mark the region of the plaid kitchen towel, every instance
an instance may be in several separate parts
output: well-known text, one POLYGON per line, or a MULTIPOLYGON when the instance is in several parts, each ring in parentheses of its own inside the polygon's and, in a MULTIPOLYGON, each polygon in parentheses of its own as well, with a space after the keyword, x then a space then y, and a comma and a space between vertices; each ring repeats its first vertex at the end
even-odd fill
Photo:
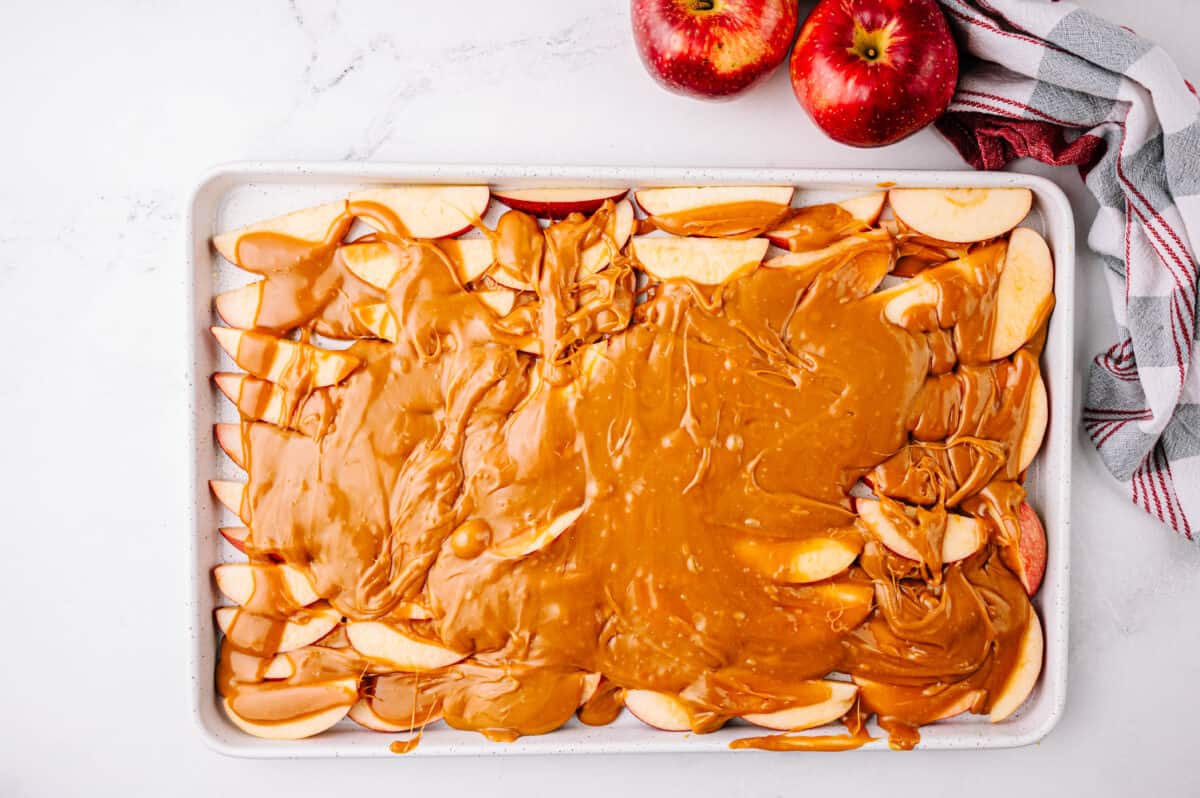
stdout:
POLYGON ((1089 244, 1103 260, 1118 329, 1118 341, 1092 363, 1082 422, 1111 473, 1128 486, 1133 501, 1187 538, 1200 541, 1200 351, 1198 333, 1196 244, 1200 243, 1200 101, 1163 49, 1072 4, 1031 0, 939 0, 969 55, 948 113, 937 123, 940 130, 975 168, 997 169, 1017 157, 1031 157, 1053 164, 1077 164, 1101 207, 1089 231, 1089 244))

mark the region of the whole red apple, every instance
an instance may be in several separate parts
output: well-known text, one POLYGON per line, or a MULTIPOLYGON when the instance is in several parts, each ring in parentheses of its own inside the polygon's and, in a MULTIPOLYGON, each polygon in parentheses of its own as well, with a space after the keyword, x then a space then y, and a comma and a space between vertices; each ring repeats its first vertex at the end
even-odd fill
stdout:
POLYGON ((803 25, 789 65, 795 95, 819 127, 836 141, 860 147, 882 146, 900 140, 929 124, 945 110, 954 92, 958 68, 957 50, 945 19, 935 0, 820 0, 803 25))
POLYGON ((669 90, 686 95, 710 99, 731 97, 767 77, 784 60, 795 33, 798 15, 796 0, 631 0, 631 16, 635 40, 643 62, 650 74, 669 90))

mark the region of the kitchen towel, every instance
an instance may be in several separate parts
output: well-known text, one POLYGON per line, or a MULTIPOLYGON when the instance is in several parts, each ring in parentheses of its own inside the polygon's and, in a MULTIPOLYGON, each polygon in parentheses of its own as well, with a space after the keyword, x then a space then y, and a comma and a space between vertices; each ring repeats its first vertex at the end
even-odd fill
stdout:
POLYGON ((1190 540, 1200 540, 1200 359, 1196 244, 1200 243, 1200 100, 1163 49, 1070 3, 1035 0, 939 0, 967 53, 954 100, 936 126, 976 169, 998 169, 1017 157, 1031 157, 1048 163, 1077 165, 1101 207, 1089 230, 1088 244, 1103 260, 1118 331, 1116 343, 1095 357, 1091 366, 1082 415, 1084 427, 1111 473, 1126 485, 1134 502, 1190 540))

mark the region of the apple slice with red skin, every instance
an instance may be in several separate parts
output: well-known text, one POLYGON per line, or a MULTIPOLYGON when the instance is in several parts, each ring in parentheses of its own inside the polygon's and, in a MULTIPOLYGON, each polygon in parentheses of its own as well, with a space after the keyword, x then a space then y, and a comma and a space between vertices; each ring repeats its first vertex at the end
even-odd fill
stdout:
MULTIPOLYGON (((987 542, 987 529, 980 520, 973 517, 947 513, 947 524, 942 543, 942 564, 963 560, 976 552, 987 542)), ((891 519, 887 516, 878 500, 859 498, 856 502, 856 511, 863 522, 885 546, 899 556, 920 562, 922 558, 919 552, 902 534, 891 519)))
MULTIPOLYGON (((328 606, 308 609, 301 616, 285 622, 277 649, 269 654, 284 653, 313 644, 331 631, 341 620, 341 614, 328 606)), ((239 632, 238 620, 240 615, 253 615, 238 607, 229 606, 218 608, 214 613, 217 625, 235 648, 253 653, 260 642, 257 638, 249 639, 239 632)), ((256 620, 269 620, 256 615, 256 620)))
POLYGON ((752 272, 762 262, 770 243, 764 238, 738 239, 688 238, 669 236, 635 236, 631 245, 633 254, 645 272, 658 280, 683 279, 702 285, 717 285, 726 283, 752 272))
POLYGON ((1048 556, 1046 535, 1043 525, 1036 512, 1028 502, 1022 502, 1018 509, 1017 515, 1020 531, 1020 538, 1012 545, 1008 546, 1001 551, 1002 558, 1018 578, 1031 597, 1036 594, 1044 578, 1048 556))
POLYGON ((788 540, 744 539, 738 540, 733 547, 735 555, 775 581, 793 583, 818 582, 832 577, 846 570, 857 558, 864 544, 861 536, 852 526, 847 534, 828 537, 816 537, 803 540, 788 540))
POLYGON ((410 185, 367 189, 350 194, 351 211, 369 225, 377 230, 387 230, 394 227, 396 233, 413 238, 434 239, 452 237, 466 232, 485 215, 490 198, 488 186, 449 186, 410 185))
POLYGON ((842 717, 852 708, 859 688, 853 683, 830 680, 824 680, 824 684, 829 688, 830 694, 828 698, 818 703, 786 708, 768 713, 754 713, 743 715, 742 719, 757 726, 780 731, 799 731, 825 725, 842 717))
POLYGON ((694 187, 688 186, 641 189, 635 192, 634 196, 639 206, 650 216, 667 216, 675 214, 689 214, 702 216, 707 212, 714 212, 722 206, 743 203, 753 203, 777 206, 781 212, 789 205, 794 194, 794 188, 790 186, 728 186, 694 187))
POLYGON ((309 388, 325 387, 342 381, 362 363, 358 358, 345 352, 321 349, 312 345, 250 331, 215 326, 210 328, 219 345, 242 368, 256 377, 278 383, 299 366, 307 373, 309 388))
POLYGON ((590 213, 598 209, 607 201, 618 202, 629 192, 626 188, 596 188, 546 187, 544 188, 504 189, 493 191, 492 196, 508 207, 543 218, 561 219, 573 213, 590 213))
POLYGON ((214 307, 220 318, 229 326, 242 329, 255 329, 259 309, 262 303, 263 281, 257 281, 235 289, 220 293, 214 297, 214 307))
POLYGON ((1049 417, 1049 410, 1047 390, 1040 369, 1032 386, 1026 409, 1026 421, 1020 438, 1017 443, 1015 457, 1018 472, 1023 472, 1028 468, 1039 452, 1047 430, 1049 417))
POLYGON ((685 703, 674 695, 651 690, 631 689, 624 692, 624 705, 631 713, 645 724, 664 731, 681 732, 692 731, 691 713, 685 703))
POLYGON ((227 715, 234 724, 247 733, 260 738, 283 740, 294 740, 313 736, 330 728, 345 717, 357 699, 358 693, 358 680, 354 678, 345 678, 315 684, 297 685, 296 690, 304 690, 306 695, 311 695, 314 689, 329 690, 339 701, 332 706, 291 719, 280 721, 265 721, 248 719, 238 714, 233 707, 234 698, 226 697, 222 703, 227 715))
POLYGON ((1016 227, 1028 214, 1032 204, 1032 192, 1026 188, 967 188, 945 189, 920 188, 916 189, 892 189, 889 193, 889 202, 897 218, 914 231, 937 240, 956 243, 983 241, 1001 236, 1016 227))
POLYGON ((248 523, 248 519, 243 516, 244 498, 247 487, 245 483, 223 480, 210 480, 209 484, 212 492, 221 504, 240 518, 244 523, 248 523))
POLYGON ((293 566, 284 564, 226 563, 213 568, 213 574, 218 588, 222 594, 239 605, 245 606, 258 596, 259 591, 281 589, 285 595, 275 598, 295 608, 305 607, 321 599, 306 574, 293 566))
POLYGON ((1054 266, 1050 249, 1042 236, 1029 228, 1019 227, 1009 235, 1009 244, 996 287, 995 302, 995 318, 989 346, 989 359, 995 360, 1009 356, 1033 337, 1047 317, 1053 305, 1054 266))
POLYGON ((347 211, 347 204, 345 200, 300 210, 278 217, 254 223, 230 232, 215 236, 212 241, 214 247, 225 259, 239 266, 245 265, 239 260, 238 245, 246 235, 258 233, 270 233, 316 245, 341 238, 348 230, 353 220, 347 211))
POLYGON ((233 423, 216 423, 214 427, 214 435, 219 446, 234 463, 244 470, 247 460, 244 443, 241 433, 241 425, 233 423))
POLYGON ((410 635, 389 624, 377 621, 364 621, 347 623, 346 630, 351 646, 365 658, 384 664, 396 670, 415 672, 435 670, 451 665, 464 659, 468 654, 456 652, 437 643, 410 635))
POLYGON ((246 541, 249 534, 249 529, 245 527, 223 527, 218 530, 222 537, 236 549, 242 553, 246 553, 246 541))
POLYGON ((1029 613, 1029 622, 1020 640, 1016 664, 1006 680, 996 693, 991 703, 989 718, 992 723, 998 723, 1008 718, 1025 702, 1036 684, 1042 669, 1044 653, 1044 642, 1042 626, 1035 610, 1030 606, 1029 613))

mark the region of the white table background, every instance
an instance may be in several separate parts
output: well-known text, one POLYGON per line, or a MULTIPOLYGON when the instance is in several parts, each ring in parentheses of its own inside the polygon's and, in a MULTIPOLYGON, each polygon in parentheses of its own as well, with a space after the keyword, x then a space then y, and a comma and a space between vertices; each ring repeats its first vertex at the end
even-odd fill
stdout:
MULTIPOLYGON (((184 628, 185 380, 181 212, 187 191, 206 167, 232 159, 352 159, 583 164, 958 168, 962 162, 931 130, 885 150, 844 149, 819 135, 793 100, 784 70, 750 95, 728 104, 699 103, 665 94, 646 77, 632 47, 625 0, 269 2, 133 0, 5 4, 0 23, 0 305, 6 333, 0 394, 0 497, 3 501, 0 594, 7 612, 0 649, 0 796, 286 794, 681 795, 957 794, 1200 794, 1196 717, 1200 706, 1200 547, 1180 540, 1127 503, 1080 432, 1075 457, 1070 691, 1064 721, 1041 745, 1000 752, 593 757, 271 762, 227 759, 205 749, 188 715, 184 628)), ((1200 78, 1200 4, 1192 0, 1085 0, 1087 5, 1163 43, 1193 79, 1200 78)), ((1098 261, 1084 254, 1078 265, 1077 381, 1113 334, 1098 261)), ((1073 170, 1038 170, 1059 180, 1074 201, 1082 237, 1095 207, 1073 170)))

